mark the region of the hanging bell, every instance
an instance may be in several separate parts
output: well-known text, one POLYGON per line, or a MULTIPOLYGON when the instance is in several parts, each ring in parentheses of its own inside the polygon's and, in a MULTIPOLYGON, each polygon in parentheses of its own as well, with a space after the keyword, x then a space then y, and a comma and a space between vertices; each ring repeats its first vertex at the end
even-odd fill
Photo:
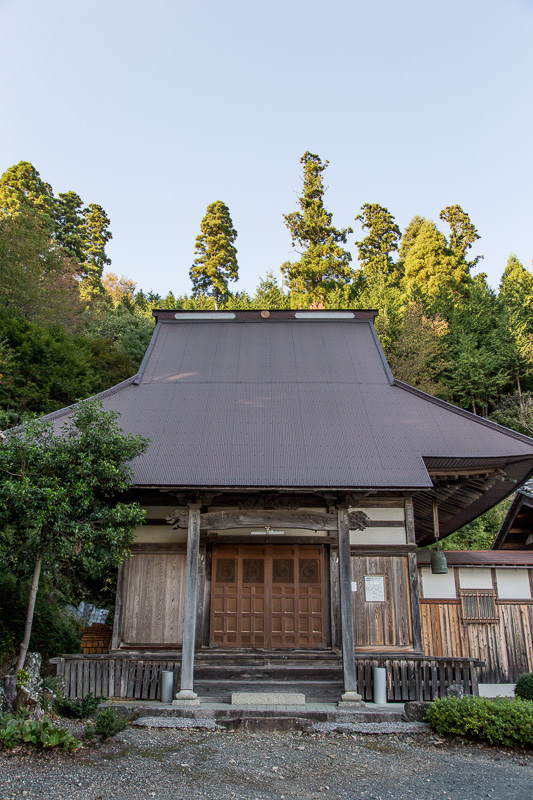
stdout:
POLYGON ((431 574, 447 574, 448 571, 447 566, 447 562, 445 553, 439 548, 431 551, 431 574))

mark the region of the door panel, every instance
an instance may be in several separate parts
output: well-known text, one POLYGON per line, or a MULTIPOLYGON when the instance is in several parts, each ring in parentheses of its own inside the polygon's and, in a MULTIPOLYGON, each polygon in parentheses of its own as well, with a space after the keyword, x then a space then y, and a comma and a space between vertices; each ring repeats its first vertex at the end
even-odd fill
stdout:
POLYGON ((285 648, 326 647, 324 556, 323 546, 266 544, 262 545, 218 545, 214 552, 211 615, 211 641, 213 645, 233 647, 285 648))

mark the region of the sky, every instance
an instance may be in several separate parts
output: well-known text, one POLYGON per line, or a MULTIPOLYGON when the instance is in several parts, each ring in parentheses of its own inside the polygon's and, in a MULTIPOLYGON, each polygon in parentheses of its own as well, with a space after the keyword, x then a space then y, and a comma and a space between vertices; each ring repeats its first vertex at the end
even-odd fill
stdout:
POLYGON ((327 160, 325 203, 337 227, 355 227, 348 244, 356 262, 360 229, 353 220, 365 202, 387 206, 403 231, 415 214, 433 219, 446 234, 438 212, 458 202, 469 214, 481 237, 471 252, 485 255, 479 266, 496 288, 511 251, 529 268, 533 259, 532 214, 533 162, 533 0, 375 0, 371 3, 358 0, 271 0, 267 3, 238 0, 184 2, 180 0, 93 0, 88 4, 65 0, 0 0, 0 173, 22 160, 31 162, 56 193, 75 190, 86 203, 101 203, 111 219, 110 270, 135 280, 139 288, 178 295, 192 291, 188 273, 194 258, 194 246, 207 205, 219 199, 228 205, 238 236, 239 281, 230 288, 253 293, 260 277, 294 257, 282 215, 295 210, 302 184, 300 158, 308 150, 327 160))

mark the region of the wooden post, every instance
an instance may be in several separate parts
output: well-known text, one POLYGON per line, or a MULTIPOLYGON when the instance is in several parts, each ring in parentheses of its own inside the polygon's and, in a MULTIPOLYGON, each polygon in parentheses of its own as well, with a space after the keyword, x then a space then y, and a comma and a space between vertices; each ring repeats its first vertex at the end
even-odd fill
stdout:
POLYGON ((354 649, 354 625, 352 601, 349 526, 348 511, 347 507, 340 507, 338 511, 339 578, 343 664, 344 690, 341 701, 363 705, 361 696, 357 691, 354 649))
MULTIPOLYGON (((419 587, 417 557, 415 553, 409 553, 408 558, 408 571, 409 583, 413 649, 418 652, 423 652, 422 632, 419 597, 419 587)), ((405 518, 407 541, 408 544, 416 544, 416 535, 414 523, 414 518, 413 503, 411 498, 407 498, 404 505, 405 509, 405 518)))
POLYGON ((176 695, 175 704, 199 704, 197 696, 193 689, 195 638, 198 596, 198 573, 200 529, 200 504, 190 504, 188 519, 187 552, 183 632, 182 648, 181 681, 180 691, 176 695))

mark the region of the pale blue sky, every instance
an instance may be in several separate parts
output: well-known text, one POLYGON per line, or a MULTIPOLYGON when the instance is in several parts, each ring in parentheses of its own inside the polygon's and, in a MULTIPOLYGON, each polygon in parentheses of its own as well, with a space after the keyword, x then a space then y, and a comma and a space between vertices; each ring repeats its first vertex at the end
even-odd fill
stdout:
MULTIPOLYGON (((444 206, 459 203, 470 215, 482 238, 474 251, 485 255, 481 266, 496 287, 511 250, 530 268, 532 259, 533 0, 377 0, 373 3, 341 0, 272 0, 266 5, 242 0, 190 2, 100 0, 84 3, 67 0, 0 0, 0 64, 1 74, 0 173, 19 160, 30 160, 57 193, 74 189, 86 203, 99 202, 111 217, 110 270, 136 279, 139 288, 179 294, 191 291, 188 277, 197 233, 207 205, 218 198, 228 204, 238 233, 239 289, 253 290, 259 277, 291 257, 290 239, 281 215, 294 210, 301 186, 299 158, 307 149, 328 160, 326 204, 337 227, 348 227, 364 202, 378 202, 390 209, 402 230, 416 213, 436 220, 444 206)), ((356 258, 355 233, 349 241, 356 258)))

